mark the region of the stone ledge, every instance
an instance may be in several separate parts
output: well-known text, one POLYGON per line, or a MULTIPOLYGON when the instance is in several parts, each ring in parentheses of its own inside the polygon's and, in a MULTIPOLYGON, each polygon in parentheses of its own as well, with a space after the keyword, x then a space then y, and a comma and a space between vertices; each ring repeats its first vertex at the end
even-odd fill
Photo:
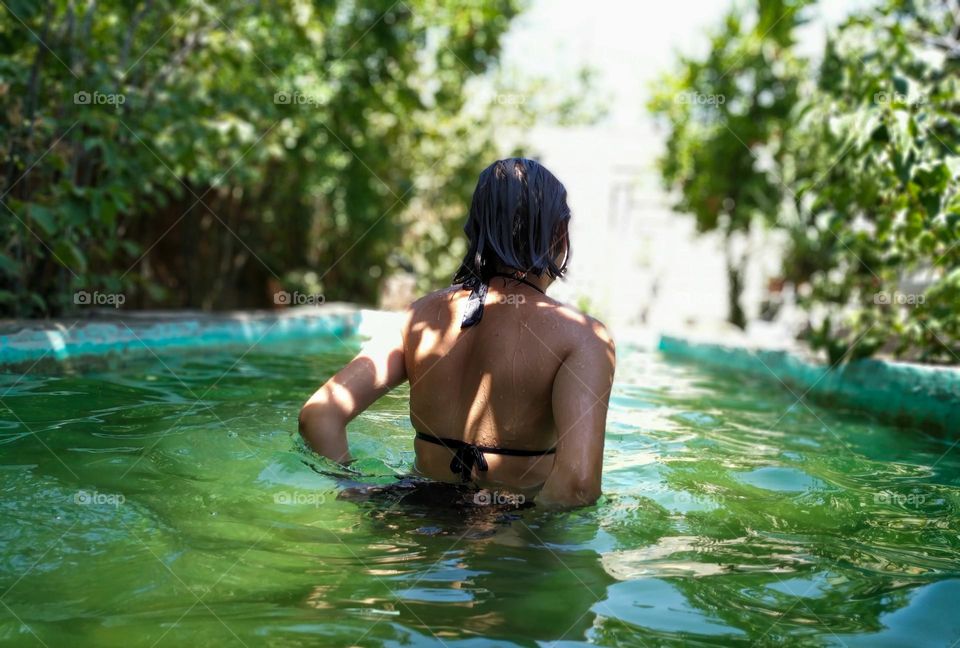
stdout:
POLYGON ((152 349, 172 347, 205 347, 213 345, 292 339, 321 335, 339 336, 369 335, 372 330, 393 320, 397 314, 359 308, 352 304, 334 303, 318 307, 306 306, 274 311, 247 311, 220 313, 209 313, 185 311, 96 311, 81 319, 39 320, 8 320, 0 323, 0 365, 36 361, 46 357, 62 359, 124 351, 146 350, 144 344, 152 349))
POLYGON ((664 335, 657 346, 664 354, 718 368, 744 372, 784 383, 801 395, 809 391, 809 395, 819 400, 856 409, 890 419, 899 424, 917 426, 952 433, 960 432, 960 369, 872 359, 855 361, 832 368, 811 358, 802 357, 796 350, 781 350, 749 347, 745 345, 712 343, 664 335))

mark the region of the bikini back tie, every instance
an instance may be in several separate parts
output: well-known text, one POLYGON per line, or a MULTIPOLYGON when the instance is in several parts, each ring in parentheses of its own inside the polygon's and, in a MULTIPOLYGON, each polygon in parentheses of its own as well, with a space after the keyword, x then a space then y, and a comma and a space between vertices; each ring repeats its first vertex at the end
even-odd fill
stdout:
POLYGON ((454 456, 450 464, 451 473, 460 474, 462 481, 469 481, 475 465, 479 471, 485 472, 489 469, 483 453, 509 456, 534 457, 557 453, 555 447, 545 450, 519 450, 478 445, 455 439, 443 438, 417 432, 416 438, 433 444, 442 446, 453 452, 454 456))

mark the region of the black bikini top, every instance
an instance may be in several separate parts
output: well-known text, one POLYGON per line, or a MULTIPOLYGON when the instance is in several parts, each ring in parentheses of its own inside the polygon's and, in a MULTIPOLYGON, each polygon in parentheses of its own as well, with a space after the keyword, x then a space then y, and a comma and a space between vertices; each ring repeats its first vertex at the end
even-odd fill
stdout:
MULTIPOLYGON (((453 453, 450 468, 451 472, 460 475, 464 481, 470 480, 474 467, 485 472, 488 468, 484 453, 526 457, 532 457, 553 454, 557 451, 555 447, 545 450, 518 450, 486 446, 480 446, 456 439, 445 438, 417 432, 416 437, 424 441, 445 447, 453 453)), ((461 330, 477 324, 481 319, 489 284, 475 277, 462 284, 462 289, 471 290, 461 324, 461 330)), ((495 273, 494 275, 525 284, 543 294, 543 290, 526 280, 504 273, 495 273)))
POLYGON ((469 481, 472 476, 474 466, 480 471, 488 471, 488 466, 483 453, 522 457, 535 457, 556 454, 556 447, 543 450, 521 450, 478 445, 455 439, 439 437, 417 431, 416 438, 436 445, 442 446, 454 453, 450 466, 451 472, 459 475, 463 481, 469 481))
MULTIPOLYGON (((482 318, 484 305, 489 285, 478 277, 474 277, 462 284, 462 289, 471 291, 469 295, 460 328, 464 329, 477 324, 482 318)), ((527 280, 504 273, 494 273, 491 277, 502 277, 525 284, 541 293, 545 294, 543 290, 527 280)))

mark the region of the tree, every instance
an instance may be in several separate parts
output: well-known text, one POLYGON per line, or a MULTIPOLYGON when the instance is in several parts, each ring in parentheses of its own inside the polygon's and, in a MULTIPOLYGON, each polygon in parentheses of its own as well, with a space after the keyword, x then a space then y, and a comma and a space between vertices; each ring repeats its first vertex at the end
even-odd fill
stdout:
POLYGON ((502 37, 520 6, 515 0, 331 2, 296 0, 206 3, 195 0, 120 2, 9 0, 0 23, 0 163, 4 172, 0 185, 0 312, 21 316, 56 314, 74 309, 75 291, 123 292, 130 306, 244 307, 270 305, 270 293, 313 271, 312 286, 330 299, 372 300, 400 235, 399 220, 425 177, 442 176, 449 190, 432 196, 433 208, 468 198, 472 183, 493 148, 490 138, 468 136, 479 127, 462 117, 471 82, 496 67, 502 37))
POLYGON ((792 51, 794 30, 802 23, 801 11, 808 3, 803 0, 758 0, 751 15, 731 9, 719 30, 710 37, 710 49, 705 59, 681 58, 677 71, 658 84, 662 88, 648 105, 666 129, 666 148, 659 165, 665 186, 677 192, 676 211, 694 215, 699 232, 721 231, 727 242, 727 268, 730 288, 729 301, 729 321, 742 328, 746 321, 740 302, 746 256, 733 254, 733 238, 748 232, 754 224, 775 225, 787 191, 777 172, 784 130, 798 97, 800 84, 808 68, 792 51))
MULTIPOLYGON (((848 17, 828 39, 821 62, 804 82, 805 65, 791 51, 791 36, 801 4, 758 1, 755 28, 745 31, 732 13, 704 61, 684 60, 671 88, 650 104, 656 115, 667 118, 670 130, 661 169, 666 184, 678 190, 677 210, 694 214, 701 231, 743 232, 756 219, 789 235, 783 263, 783 277, 794 284, 811 321, 806 337, 834 363, 885 351, 898 357, 950 363, 960 362, 960 78, 959 4, 942 0, 886 0, 875 8, 848 17), (726 101, 677 103, 679 92, 710 93, 726 101)), ((743 323, 732 301, 732 321, 743 323)), ((737 286, 734 267, 730 284, 737 286)))
POLYGON ((954 10, 948 2, 892 0, 871 11, 848 18, 829 39, 814 89, 798 107, 787 143, 784 170, 796 196, 789 230, 793 243, 785 264, 786 276, 805 289, 805 306, 821 315, 810 337, 816 347, 826 349, 831 359, 864 357, 882 349, 899 356, 939 362, 960 362, 960 199, 958 182, 960 141, 960 46, 954 10))

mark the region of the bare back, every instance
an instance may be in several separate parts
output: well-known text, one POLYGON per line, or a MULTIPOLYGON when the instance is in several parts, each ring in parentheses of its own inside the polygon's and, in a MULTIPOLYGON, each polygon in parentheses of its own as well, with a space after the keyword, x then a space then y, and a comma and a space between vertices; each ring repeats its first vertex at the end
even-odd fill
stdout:
MULTIPOLYGON (((586 336, 595 336, 594 321, 523 284, 495 276, 490 282, 481 322, 463 330, 459 327, 469 292, 457 286, 429 294, 412 305, 403 343, 406 373, 411 386, 410 413, 412 424, 418 432, 483 446, 521 450, 545 450, 557 446, 558 436, 553 407, 555 377, 573 348, 586 336)), ((486 454, 488 471, 473 470, 474 481, 483 486, 532 491, 542 485, 554 467, 554 455, 523 457, 486 454)), ((418 472, 437 480, 456 481, 459 477, 450 471, 451 450, 418 439, 415 444, 418 472)))

